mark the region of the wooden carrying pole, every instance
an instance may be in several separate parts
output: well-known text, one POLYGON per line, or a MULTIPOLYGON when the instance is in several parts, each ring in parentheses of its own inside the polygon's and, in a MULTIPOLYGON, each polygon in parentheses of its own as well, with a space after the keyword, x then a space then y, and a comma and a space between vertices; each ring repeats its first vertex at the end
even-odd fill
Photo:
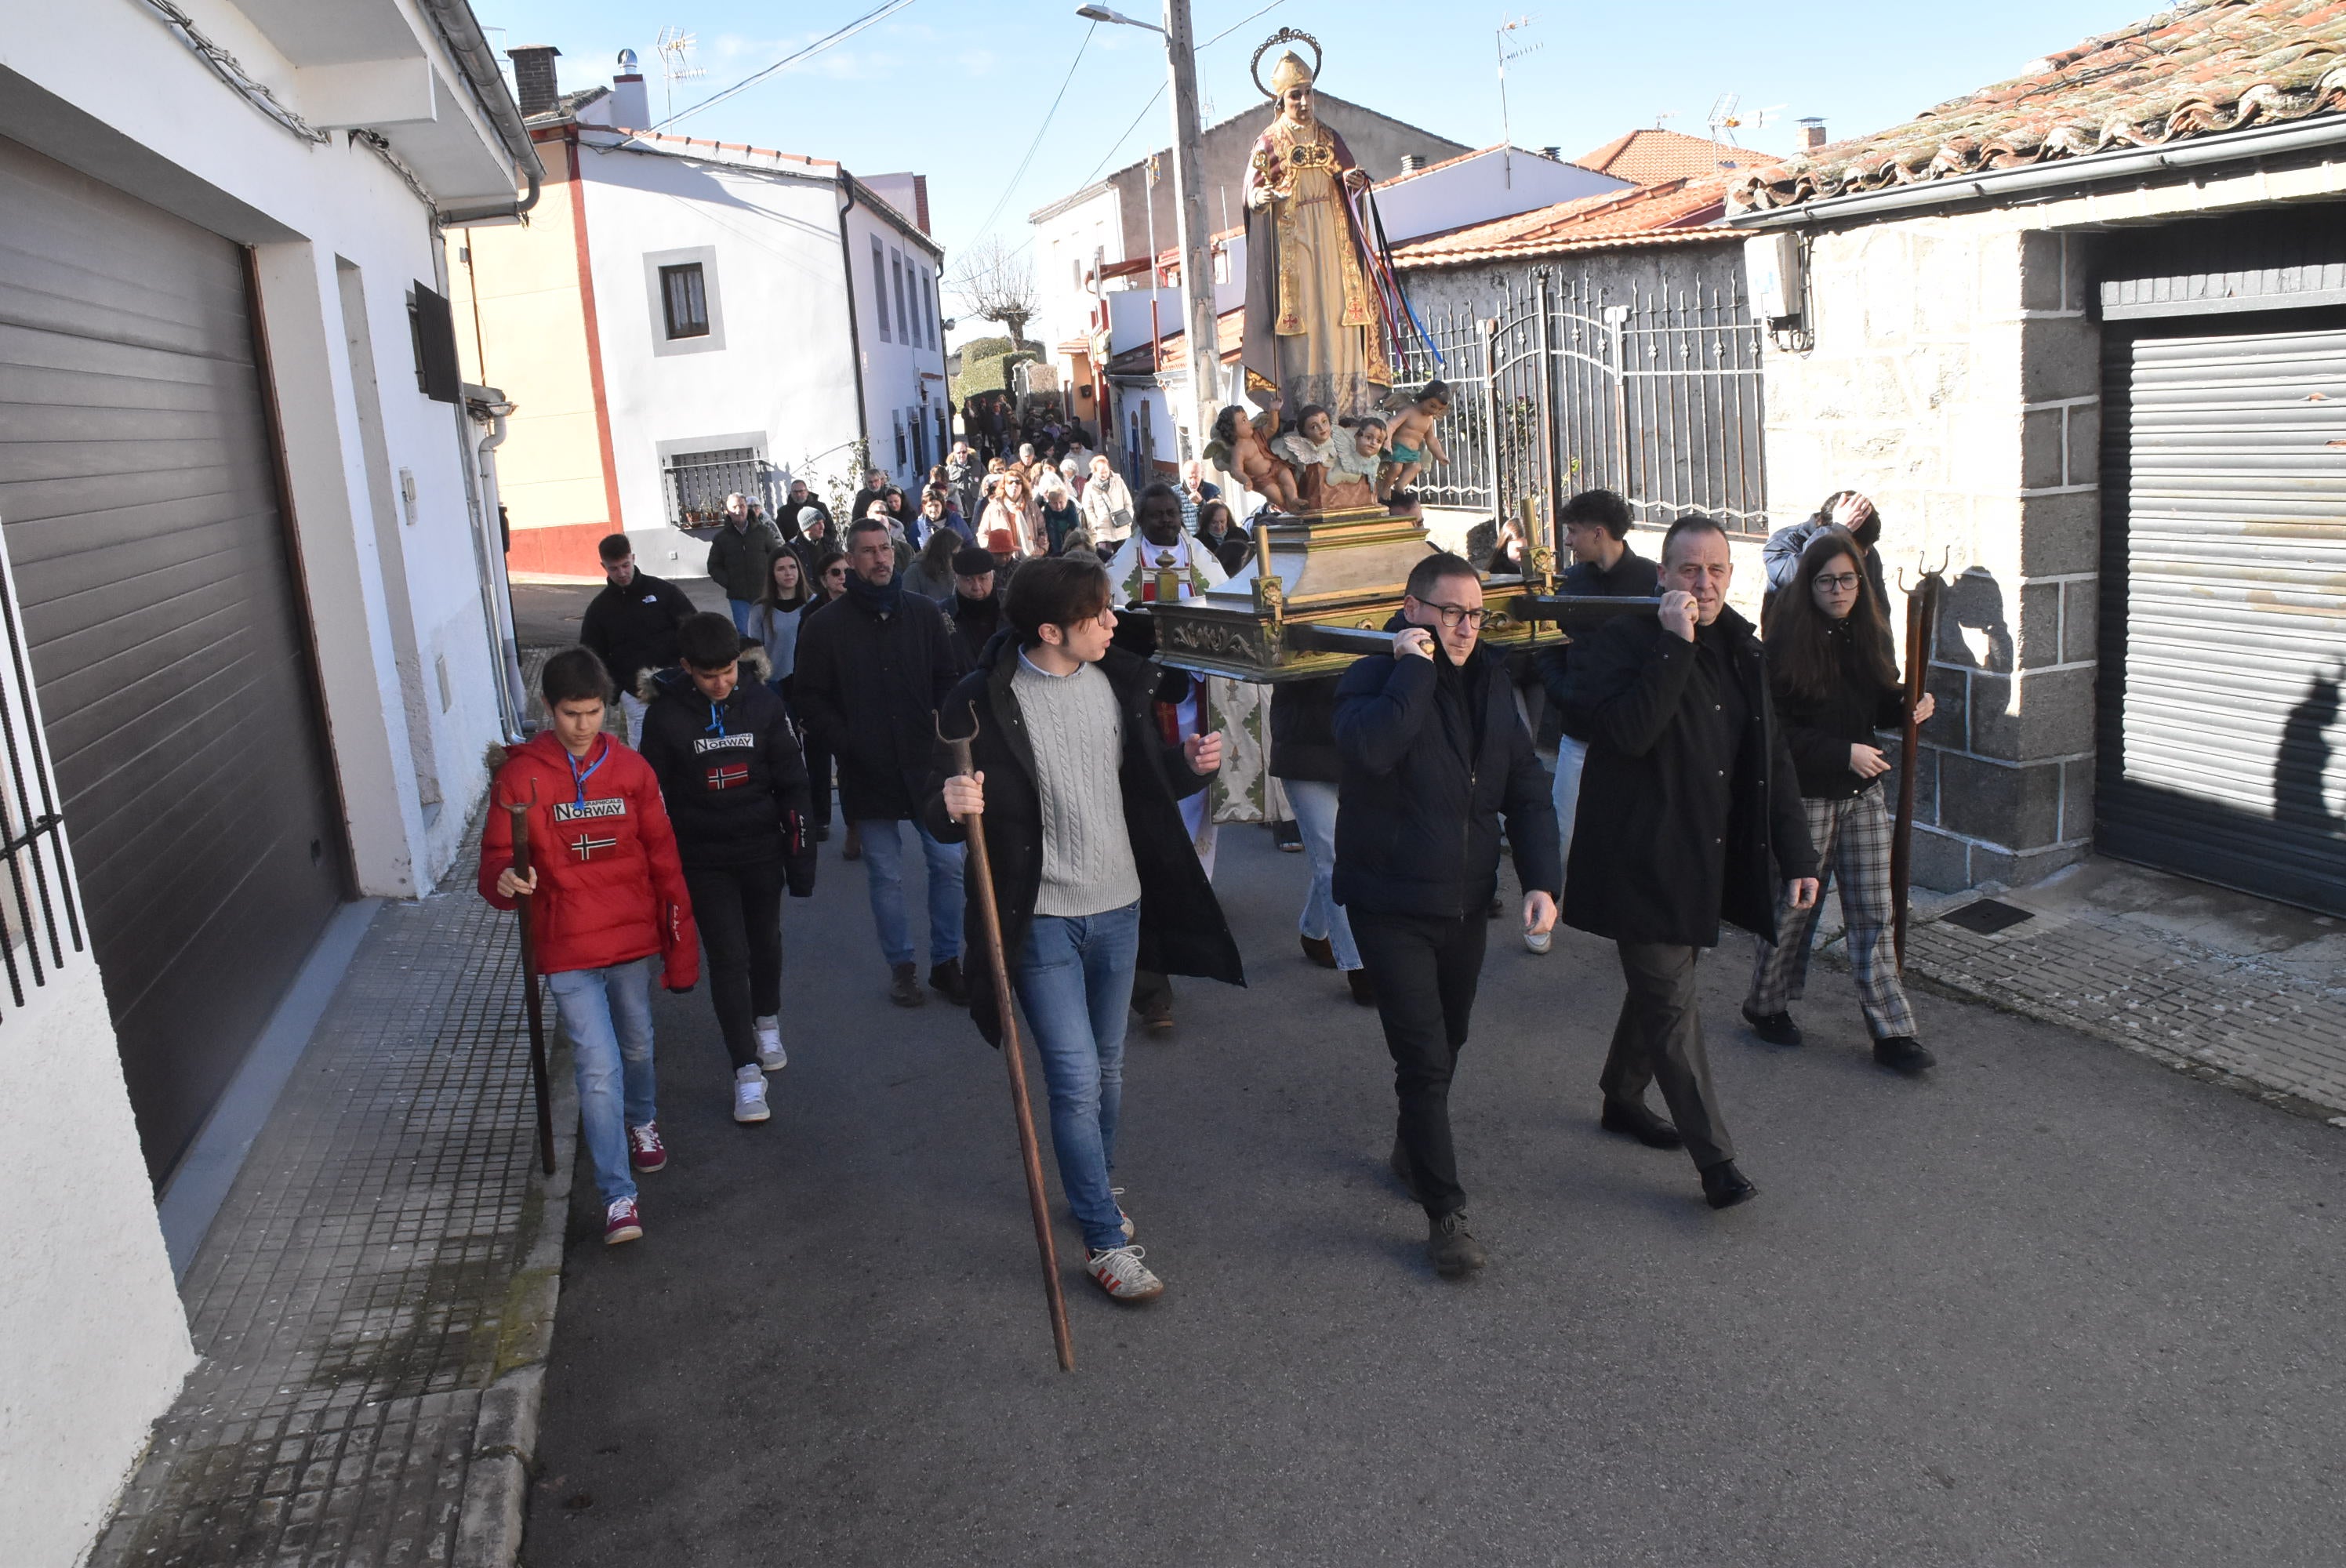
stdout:
MULTIPOLYGON (((515 895, 539 1152, 543 1173, 551 1176, 556 1166, 542 998, 535 953, 531 894, 515 895)), ((529 802, 500 805, 512 816, 512 870, 516 878, 527 881, 533 872, 527 814, 536 802, 535 779, 529 802)))
POLYGON ((1912 848, 1920 728, 1915 715, 1925 688, 1925 678, 1935 637, 1943 579, 1938 573, 1927 573, 1906 596, 1905 714, 1902 730, 1897 807, 1893 823, 1891 870, 1895 956, 1902 976, 1905 959, 1912 871, 1912 848))
MULTIPOLYGON (((1074 1370, 1074 1355, 1044 1186, 1039 1149, 1029 1097, 1011 986, 981 813, 964 820, 1001 1036, 1001 1051, 1007 1068, 1026 1186, 1058 1362, 1063 1370, 1074 1370)), ((973 776, 972 743, 977 732, 974 711, 970 734, 958 738, 945 736, 939 722, 938 736, 950 749, 958 776, 973 776)))

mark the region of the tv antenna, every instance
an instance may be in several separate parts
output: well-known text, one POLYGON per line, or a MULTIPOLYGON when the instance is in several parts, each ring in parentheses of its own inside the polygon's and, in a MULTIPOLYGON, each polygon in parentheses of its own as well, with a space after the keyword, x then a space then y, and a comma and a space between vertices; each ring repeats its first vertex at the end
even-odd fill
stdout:
POLYGON ((674 89, 677 83, 702 77, 707 75, 706 68, 691 63, 690 56, 697 45, 697 36, 673 25, 662 26, 656 41, 656 51, 661 56, 666 98, 665 116, 671 118, 674 111, 674 89))
POLYGON ((1503 19, 1494 35, 1497 61, 1497 78, 1503 126, 1503 168, 1506 188, 1512 189, 1512 141, 1506 94, 1506 66, 1509 61, 1539 50, 1545 45, 1540 42, 1528 42, 1522 36, 1535 18, 1525 15, 1512 20, 1503 19), (1509 33, 1518 34, 1511 42, 1509 33))

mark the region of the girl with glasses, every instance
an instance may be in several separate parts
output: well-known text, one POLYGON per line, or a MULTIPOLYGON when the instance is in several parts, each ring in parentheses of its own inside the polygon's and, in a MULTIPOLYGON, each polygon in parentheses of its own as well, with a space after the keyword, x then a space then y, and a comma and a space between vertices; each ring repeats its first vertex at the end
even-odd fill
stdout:
MULTIPOLYGON (((1916 1039, 1914 1017, 1896 970, 1890 870, 1892 823, 1882 784, 1892 767, 1877 731, 1903 727, 1906 708, 1882 598, 1863 564, 1863 546, 1847 528, 1830 524, 1817 531, 1800 553, 1796 571, 1779 591, 1768 618, 1765 644, 1769 682, 1799 779, 1810 838, 1824 874, 1839 884, 1850 955, 1877 1063, 1912 1076, 1930 1067, 1933 1059, 1916 1039)), ((1777 943, 1761 942, 1743 1016, 1763 1041, 1796 1046, 1803 1038, 1787 1006, 1802 995, 1819 903, 1801 909, 1780 902, 1777 943)), ((1929 719, 1935 705, 1926 692, 1914 710, 1917 722, 1929 719)))

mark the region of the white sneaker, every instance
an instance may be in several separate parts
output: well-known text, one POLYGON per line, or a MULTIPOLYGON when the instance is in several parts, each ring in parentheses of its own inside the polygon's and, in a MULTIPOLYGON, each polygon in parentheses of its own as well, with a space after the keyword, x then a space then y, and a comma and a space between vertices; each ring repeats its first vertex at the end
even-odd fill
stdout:
POLYGON ((1553 930, 1546 932, 1534 932, 1526 930, 1523 938, 1525 947, 1533 954, 1545 954, 1551 951, 1553 941, 1553 930))
POLYGON ((740 1124, 762 1123, 770 1117, 764 1071, 753 1064, 737 1069, 732 1119, 740 1124))
POLYGON ((1164 1282, 1144 1265, 1145 1249, 1134 1244, 1090 1252, 1086 1263, 1092 1278, 1113 1300, 1137 1302, 1154 1298, 1164 1292, 1164 1282))
POLYGON ((769 1073, 779 1071, 787 1066, 788 1057, 781 1039, 778 1017, 762 1017, 755 1021, 758 1064, 762 1071, 769 1073))

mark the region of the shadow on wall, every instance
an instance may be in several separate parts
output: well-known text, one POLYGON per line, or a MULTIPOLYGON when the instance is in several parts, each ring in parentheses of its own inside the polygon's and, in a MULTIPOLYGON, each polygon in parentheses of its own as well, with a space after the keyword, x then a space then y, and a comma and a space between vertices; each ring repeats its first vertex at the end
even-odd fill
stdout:
POLYGON ((2320 833, 2346 836, 2346 818, 2331 810, 2324 782, 2333 750, 2328 733, 2340 718, 2341 680, 2346 680, 2346 660, 2335 671, 2316 673, 2300 700, 2291 708, 2283 724, 2274 766, 2273 785, 2274 816, 2278 822, 2320 833))

